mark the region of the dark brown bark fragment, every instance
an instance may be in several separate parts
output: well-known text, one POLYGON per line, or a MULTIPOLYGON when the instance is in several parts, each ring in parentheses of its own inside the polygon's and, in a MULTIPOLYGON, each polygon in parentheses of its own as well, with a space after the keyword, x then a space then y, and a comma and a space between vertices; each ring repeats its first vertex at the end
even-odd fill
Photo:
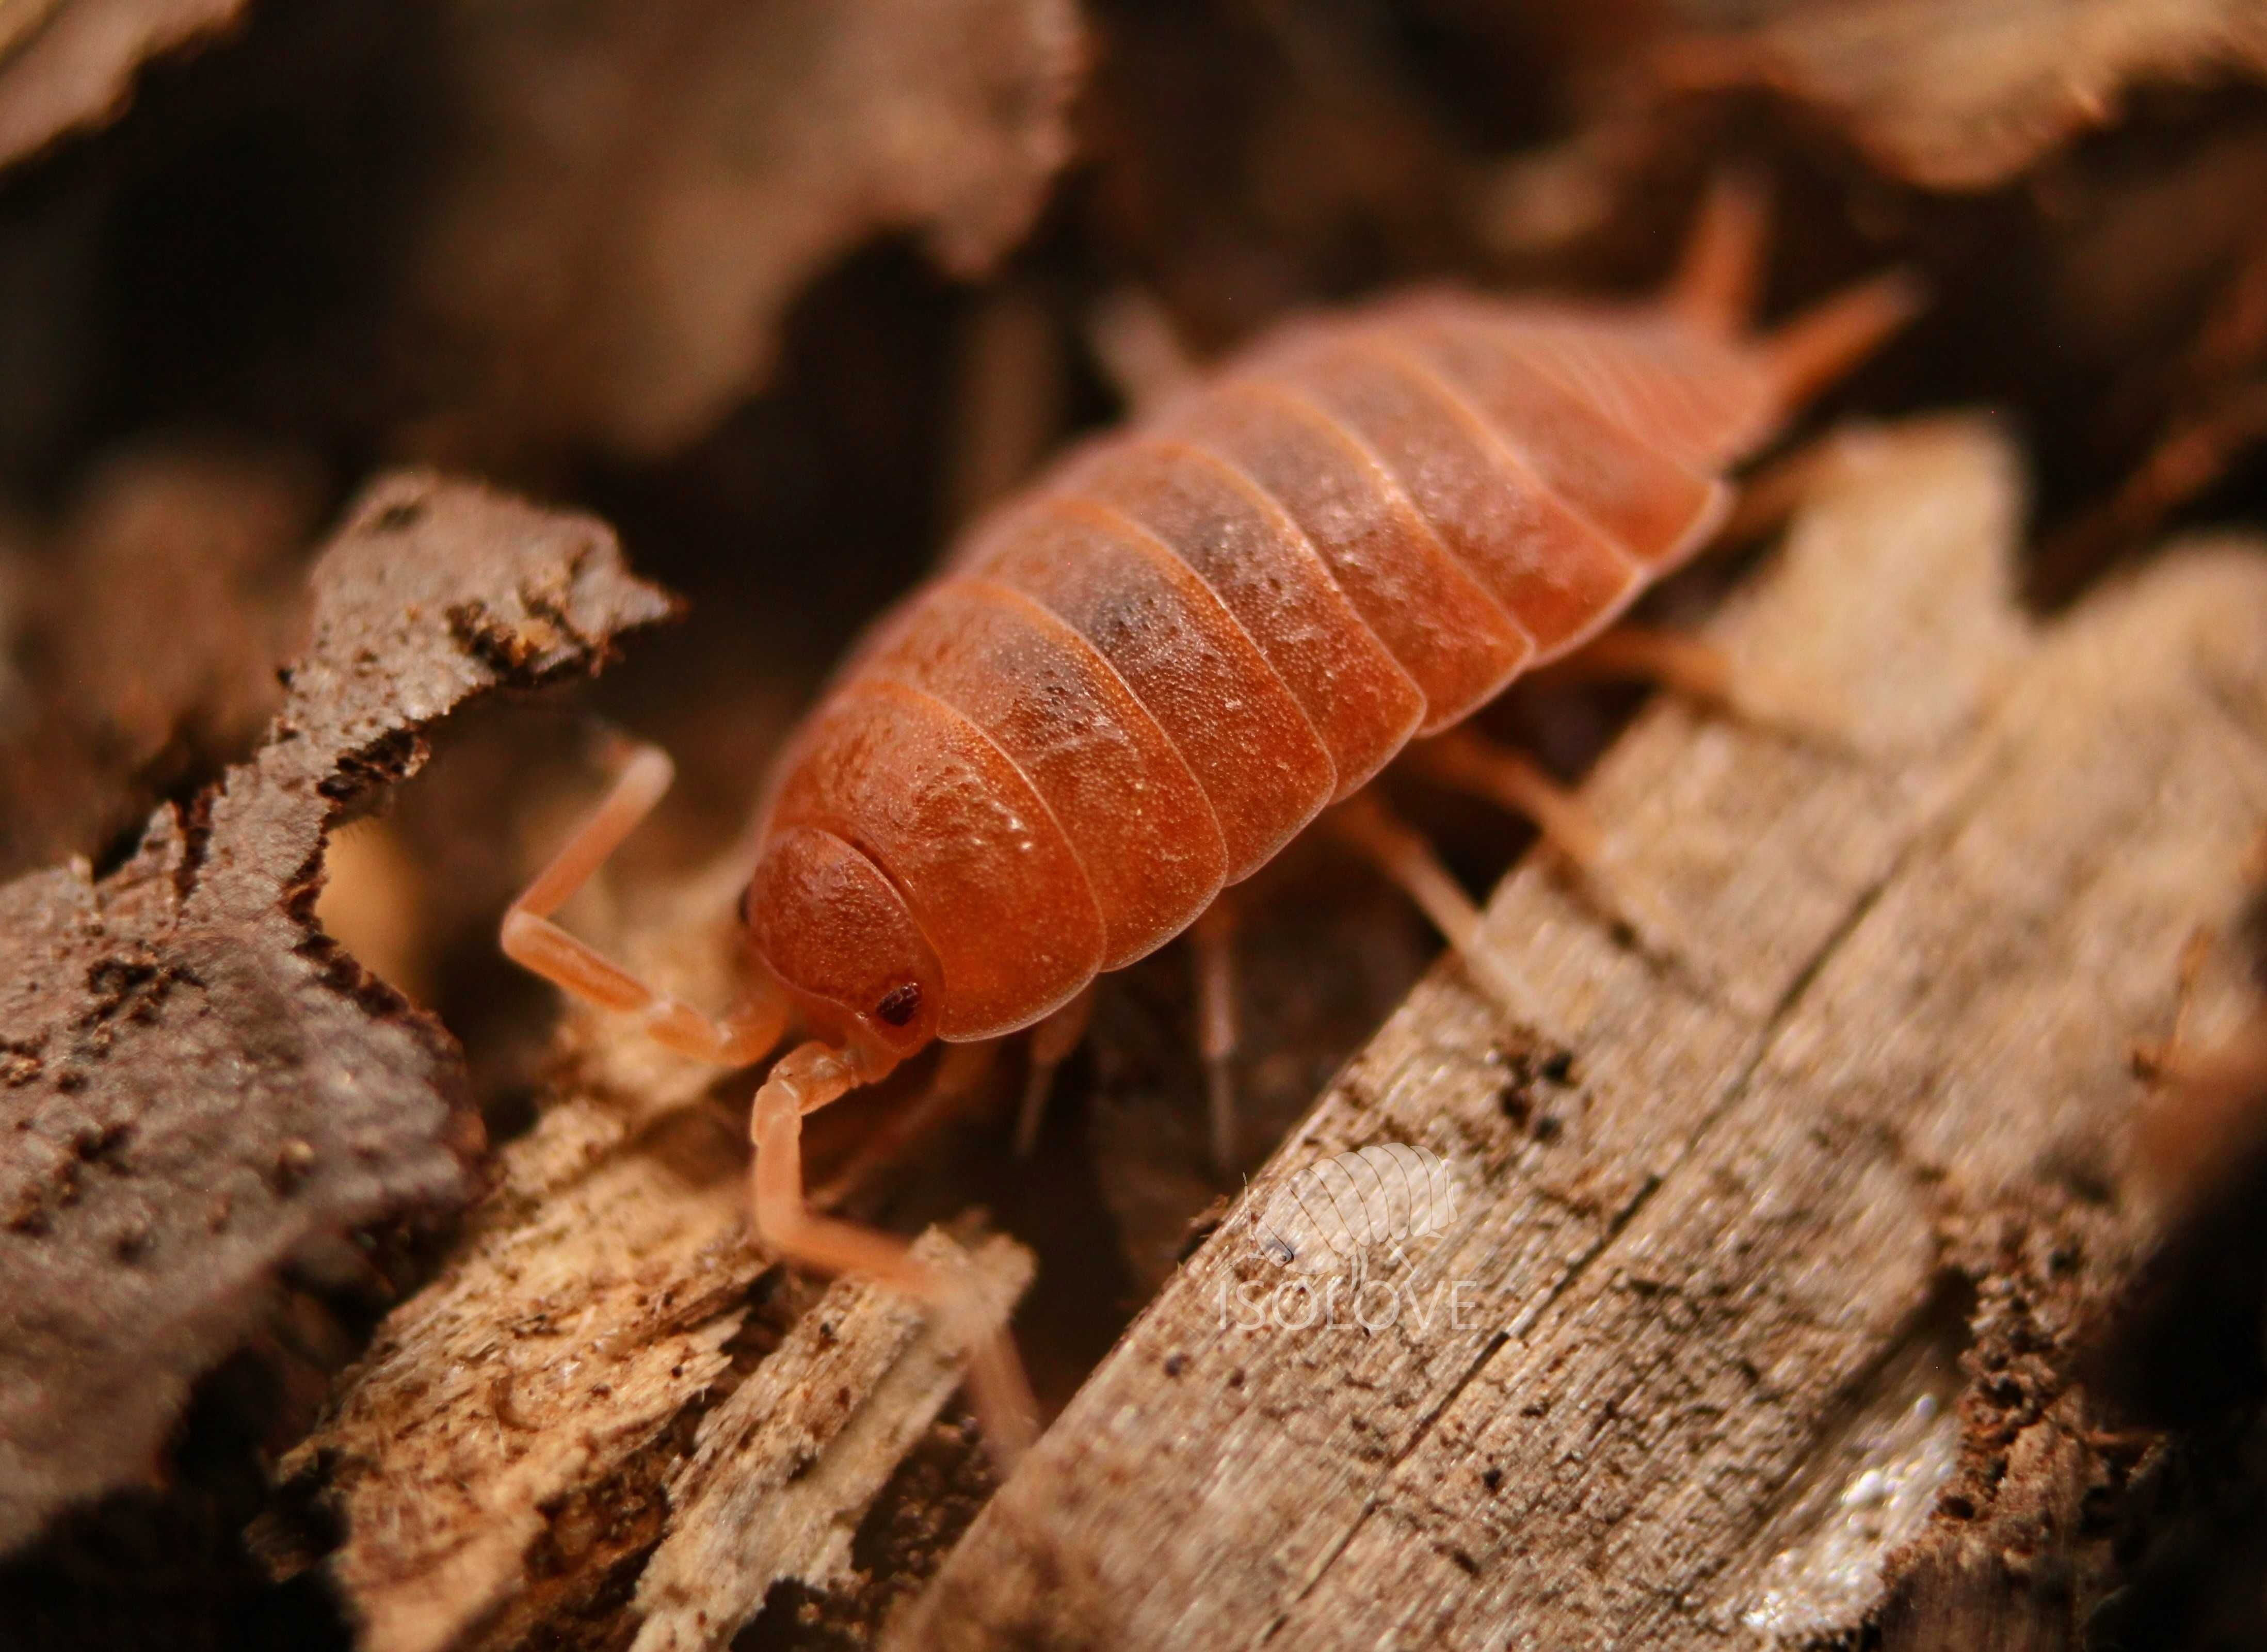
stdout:
POLYGON ((475 694, 593 671, 619 632, 664 616, 666 599, 625 572, 610 532, 591 518, 541 511, 481 489, 412 474, 379 482, 365 495, 314 569, 312 633, 264 746, 184 813, 161 810, 130 861, 98 882, 82 863, 30 875, 0 889, 0 1028, 7 1061, 0 1101, 0 1550, 20 1544, 61 1508, 150 1474, 190 1386, 262 1320, 280 1268, 364 1225, 461 1201, 481 1139, 453 1041, 320 933, 312 919, 326 831, 341 813, 422 763, 422 729, 475 694))

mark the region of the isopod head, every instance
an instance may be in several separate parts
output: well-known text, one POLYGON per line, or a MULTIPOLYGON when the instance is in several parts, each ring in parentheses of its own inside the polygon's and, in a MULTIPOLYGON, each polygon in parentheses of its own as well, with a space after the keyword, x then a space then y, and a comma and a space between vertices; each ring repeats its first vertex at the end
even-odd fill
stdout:
POLYGON ((943 992, 943 973, 936 957, 898 892, 872 861, 840 837, 807 826, 771 834, 742 903, 752 947, 759 963, 795 997, 815 1033, 840 1040, 857 1038, 903 1058, 933 1039, 943 992))

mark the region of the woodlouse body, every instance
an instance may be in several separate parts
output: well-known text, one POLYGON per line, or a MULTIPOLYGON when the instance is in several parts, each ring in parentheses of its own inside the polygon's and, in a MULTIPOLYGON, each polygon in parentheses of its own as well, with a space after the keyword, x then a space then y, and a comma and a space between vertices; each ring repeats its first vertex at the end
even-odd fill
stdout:
MULTIPOLYGON (((762 1060, 799 1014, 812 1037, 773 1061, 751 1107, 752 1215, 761 1239, 794 1262, 886 1281, 939 1311, 968 1350, 972 1392, 1003 1466, 1031 1435, 1037 1412, 1004 1333, 976 1331, 970 1292, 888 1235, 815 1211, 803 1186, 802 1116, 883 1076, 930 1040, 986 1041, 1063 1010, 1034 1038, 1020 1141, 1030 1141, 1050 1071, 1076 1037, 1082 989, 1174 936, 1416 737, 1464 718, 1520 672, 1576 647, 1707 539, 1727 507, 1726 469, 1770 440, 1787 412, 1902 321, 1912 300, 1895 280, 1854 290, 1762 341, 1742 333, 1760 223, 1752 197, 1734 185, 1717 190, 1667 303, 1635 310, 1574 309, 1437 292, 1280 328, 1142 422, 1074 452, 1022 498, 975 526, 935 577, 874 628, 784 755, 766 800, 744 909, 754 967, 741 1002, 717 1017, 671 999, 559 926, 553 916, 661 797, 671 765, 656 747, 632 756, 605 801, 511 905, 500 937, 508 954, 682 1054, 730 1067, 762 1060)), ((1348 837, 1398 878, 1508 1010, 1519 1014, 1520 989, 1478 935, 1478 914, 1416 837, 1364 799, 1339 815, 1348 837)), ((1232 1160, 1232 1015, 1220 923, 1207 923, 1199 947, 1215 1163, 1232 1160)), ((1585 835, 1574 811, 1482 751, 1472 761, 1572 845, 1585 835)), ((1361 1159, 1369 1181, 1404 1188, 1403 1218, 1435 1211, 1433 1186, 1361 1159)), ((957 1064, 946 1059, 931 1086, 949 1100, 957 1064)))
POLYGON ((1323 808, 1366 782, 1411 739, 1467 717, 1518 674, 1578 646, 1708 538, 1729 497, 1720 473, 1771 439, 1796 390, 1783 357, 1663 306, 1629 311, 1525 304, 1443 291, 1282 327, 1148 419, 1073 452, 1017 501, 974 525, 937 575, 881 621, 836 679, 775 774, 745 908, 753 951, 818 1026, 902 1054, 928 1041, 987 1039, 1032 1023, 1189 926, 1222 889, 1261 867, 1323 808))

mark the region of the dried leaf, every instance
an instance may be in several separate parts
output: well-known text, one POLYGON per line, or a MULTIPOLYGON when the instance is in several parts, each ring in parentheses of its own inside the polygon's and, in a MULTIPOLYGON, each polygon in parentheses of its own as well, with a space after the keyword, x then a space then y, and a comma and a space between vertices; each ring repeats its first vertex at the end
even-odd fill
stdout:
POLYGON ((130 100, 135 76, 143 62, 236 23, 246 0, 8 0, 0 5, 0 169, 33 155, 65 132, 106 124, 119 116, 130 100))
POLYGON ((1081 53, 1075 8, 1067 0, 770 0, 751 6, 549 1, 509 7, 462 0, 450 11, 449 46, 475 141, 437 212, 422 260, 420 301, 465 359, 466 382, 437 437, 487 445, 581 437, 638 455, 668 452, 694 437, 767 376, 781 312, 814 272, 877 231, 915 229, 942 267, 960 276, 981 273, 1023 234, 1070 150, 1067 115, 1081 53))
POLYGON ((313 570, 314 628, 266 745, 183 816, 161 811, 132 861, 98 883, 81 862, 0 886, 0 1111, 10 1150, 0 1166, 0 1551, 19 1545, 62 1507, 149 1473, 193 1381, 238 1343, 267 1311, 275 1274, 297 1253, 364 1224, 461 1200, 480 1139, 455 1044, 313 927, 326 829, 345 807, 422 762, 421 729, 478 692, 593 670, 615 633, 665 613, 665 599, 624 572, 610 533, 590 518, 546 513, 480 490, 407 475, 373 487, 313 570))
POLYGON ((2025 0, 1980 6, 1970 0, 1772 0, 1764 7, 1729 6, 1721 0, 1676 0, 1668 9, 1693 32, 1669 43, 1654 66, 1672 85, 1764 84, 1821 111, 1884 168, 1928 188, 1983 190, 2006 181, 2078 133, 2112 122, 2126 90, 2139 84, 2211 82, 2232 76, 2267 77, 2267 14, 2251 0, 2025 0), (1705 32, 1736 23, 1737 33, 1705 32))

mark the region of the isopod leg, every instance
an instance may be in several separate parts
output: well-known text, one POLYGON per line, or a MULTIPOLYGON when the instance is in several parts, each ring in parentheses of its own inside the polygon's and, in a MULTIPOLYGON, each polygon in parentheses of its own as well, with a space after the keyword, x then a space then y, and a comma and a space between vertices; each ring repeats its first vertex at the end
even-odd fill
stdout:
POLYGON ((1128 407, 1137 411, 1150 410, 1203 378, 1201 365, 1182 341, 1162 302, 1145 290, 1128 285, 1104 297, 1090 311, 1086 327, 1089 346, 1108 379, 1128 407))
POLYGON ((1394 815, 1371 791, 1355 796, 1324 817, 1334 834, 1371 861, 1415 901, 1461 958, 1475 981, 1515 1019, 1531 1028, 1545 1024, 1530 993, 1510 966, 1485 939, 1478 909, 1442 863, 1423 835, 1394 815))
MULTIPOLYGON (((1919 279, 1903 271, 1893 271, 1833 295, 1754 342, 1780 412, 1791 413, 1853 368, 1917 314, 1926 297, 1919 279)), ((1744 336, 1753 311, 1769 217, 1764 188, 1753 176, 1735 170, 1720 173, 1713 183, 1664 297, 1665 308, 1699 332, 1725 339, 1744 336)))
POLYGON ((1781 529, 1825 477, 1845 460, 1844 437, 1830 430, 1775 456, 1751 472, 1742 482, 1730 509, 1700 550, 1700 554, 1719 555, 1748 546, 1781 529))
POLYGON ((1549 670, 1558 680, 1628 680, 1651 683, 1755 729, 1770 731, 1813 748, 1847 753, 1851 742, 1845 734, 1819 722, 1805 707, 1801 695, 1751 665, 1742 665, 1719 647, 1684 632, 1625 623, 1605 632, 1549 670))
POLYGON ((1057 1070, 1082 1041, 1090 1024, 1095 993, 1091 983, 1076 996, 1033 1027, 1029 1042, 1026 1083, 1014 1132, 1014 1149, 1017 1157, 1028 1159, 1034 1151, 1057 1070))
POLYGON ((809 1198, 813 1208, 830 1211, 856 1193, 873 1176, 892 1163, 949 1115, 980 1085, 997 1061, 1001 1039, 944 1045, 929 1082, 921 1093, 899 1108, 862 1144, 848 1164, 809 1198))
POLYGON ((902 1291, 932 1312, 947 1340, 965 1352, 969 1396, 995 1462, 1005 1474, 1036 1436, 1037 1406, 1005 1326, 981 1306, 968 1280, 938 1271, 920 1259, 897 1237, 813 1211, 805 1197, 801 1146, 803 1116, 884 1075, 887 1066, 814 1042, 800 1046, 777 1062, 757 1093, 750 1126, 756 1154, 752 1173, 752 1209, 757 1233, 782 1259, 824 1273, 855 1274, 902 1291))
POLYGON ((1199 919, 1190 933, 1198 995, 1199 1045, 1207 1076, 1208 1142, 1212 1167, 1223 1179, 1233 1176, 1238 1164, 1238 1119, 1235 1080, 1235 1061, 1240 1042, 1236 939, 1238 914, 1234 901, 1223 894, 1199 919))
POLYGON ((1462 725, 1410 747, 1410 760, 1419 771, 1442 784, 1484 798, 1535 825, 1547 842, 1585 873, 1602 870, 1607 854, 1603 833, 1586 808, 1525 754, 1491 740, 1462 725))
POLYGON ((681 1054, 732 1067, 752 1064, 777 1043, 788 1019, 785 1002, 777 994, 755 994, 718 1019, 665 996, 555 923, 551 915, 580 889, 660 800, 674 775, 670 758, 657 746, 638 745, 625 764, 607 797, 513 902, 502 923, 501 945, 507 956, 581 1000, 604 1009, 638 1015, 649 1037, 681 1054))
POLYGON ((1549 669, 1560 680, 1632 680, 1648 682, 1713 706, 1730 707, 1735 690, 1735 669, 1729 656, 1713 645, 1685 632, 1624 622, 1605 631, 1549 669))
POLYGON ((1643 885, 1619 874, 1605 835, 1586 807, 1522 753, 1498 744, 1464 725, 1412 747, 1409 759, 1419 772, 1441 784, 1490 802, 1534 824, 1544 841, 1580 872, 1610 916, 1629 924, 1649 950, 1674 957, 1684 956, 1676 926, 1660 910, 1643 885))

